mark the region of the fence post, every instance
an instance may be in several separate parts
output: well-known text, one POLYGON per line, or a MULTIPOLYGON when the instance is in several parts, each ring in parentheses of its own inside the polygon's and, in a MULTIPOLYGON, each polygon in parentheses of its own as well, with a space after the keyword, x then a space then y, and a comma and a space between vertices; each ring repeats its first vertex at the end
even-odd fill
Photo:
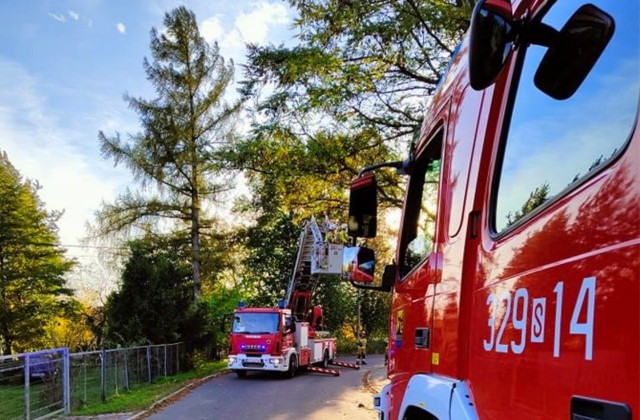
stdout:
POLYGON ((25 380, 24 399, 24 416, 25 420, 30 420, 30 357, 27 353, 24 360, 24 369, 25 375, 24 382, 25 380))
POLYGON ((102 402, 106 402, 106 350, 103 348, 101 352, 101 394, 100 392, 101 397, 100 397, 102 402))
POLYGON ((68 348, 64 348, 62 356, 63 376, 63 400, 64 414, 69 416, 70 410, 70 353, 68 348))
POLYGON ((118 354, 117 350, 111 354, 113 354, 113 365, 114 378, 115 394, 118 395, 118 366, 117 364, 118 354))
POLYGON ((168 376, 167 375, 167 346, 165 342, 164 349, 164 377, 168 376))
POLYGON ((130 386, 128 370, 128 349, 127 347, 124 351, 124 385, 126 390, 128 391, 130 390, 130 386))
POLYGON ((152 381, 151 361, 151 350, 150 346, 147 346, 146 350, 147 356, 148 377, 148 382, 151 383, 152 381))
POLYGON ((175 373, 179 374, 180 372, 180 343, 177 343, 176 346, 176 356, 177 372, 175 373))

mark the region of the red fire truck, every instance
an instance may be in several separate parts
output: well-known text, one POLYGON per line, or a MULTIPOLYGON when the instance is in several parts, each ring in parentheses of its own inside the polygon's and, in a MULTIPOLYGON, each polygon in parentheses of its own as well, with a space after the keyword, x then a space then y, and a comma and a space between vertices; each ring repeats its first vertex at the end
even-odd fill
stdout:
POLYGON ((326 220, 321 227, 312 218, 304 224, 299 240, 299 249, 293 274, 289 283, 286 297, 277 308, 246 308, 242 305, 234 311, 228 360, 228 367, 240 377, 245 377, 248 371, 268 371, 283 372, 289 377, 293 377, 299 367, 337 375, 338 371, 326 369, 336 356, 336 339, 328 337, 329 333, 323 330, 323 314, 321 306, 312 306, 311 302, 321 275, 326 274, 340 274, 342 269, 342 245, 327 244, 325 238, 326 232, 333 228, 326 220), (322 368, 313 368, 314 363, 322 368))
MULTIPOLYGON (((471 26, 430 105, 408 160, 366 167, 351 186, 349 229, 353 237, 375 237, 378 222, 375 171, 382 166, 395 167, 408 176, 395 259, 374 282, 353 282, 358 287, 392 292, 388 372, 390 383, 373 399, 382 419, 631 419, 640 416, 640 133, 638 128, 640 81, 640 1, 525 0, 479 0, 474 9, 471 26)), ((371 250, 362 246, 355 261, 366 270, 372 266, 371 250)))

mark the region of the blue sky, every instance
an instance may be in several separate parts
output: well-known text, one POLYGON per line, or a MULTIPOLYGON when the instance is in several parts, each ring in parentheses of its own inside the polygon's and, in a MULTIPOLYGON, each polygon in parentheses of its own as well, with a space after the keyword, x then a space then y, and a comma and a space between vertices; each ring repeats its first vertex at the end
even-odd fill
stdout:
MULTIPOLYGON (((142 68, 143 57, 149 57, 149 32, 152 27, 163 28, 164 13, 183 3, 175 1, 163 0, 124 1, 90 0, 80 1, 4 0, 0 5, 0 148, 7 152, 11 161, 25 177, 38 180, 42 184, 41 197, 50 209, 65 210, 65 215, 59 224, 62 244, 77 244, 85 234, 85 223, 103 200, 111 201, 130 181, 129 173, 100 158, 97 131, 128 133, 137 131, 137 117, 122 99, 123 93, 150 98, 154 94, 142 68)), ((186 6, 195 12, 203 35, 210 41, 219 41, 223 57, 234 59, 237 65, 244 60, 245 42, 280 43, 291 39, 292 12, 284 1, 251 0, 226 1, 187 1, 186 6)), ((236 81, 242 77, 236 65, 236 81)))
MULTIPOLYGON (((545 182, 549 184, 551 197, 557 194, 569 185, 577 174, 583 176, 589 172, 588 168, 601 156, 607 158, 625 145, 635 123, 640 89, 640 47, 638 35, 640 31, 639 2, 612 2, 601 0, 591 0, 599 7, 611 15, 615 22, 615 31, 607 47, 576 93, 569 99, 558 101, 547 96, 533 86, 534 74, 546 49, 536 46, 529 47, 514 109, 506 151, 496 211, 498 231, 506 226, 508 213, 519 210, 531 192, 545 182)), ((558 2, 545 18, 545 22, 559 30, 576 8, 576 2, 558 2)))
MULTIPOLYGON (((12 163, 27 178, 38 180, 42 186, 40 196, 48 208, 66 211, 59 224, 61 244, 78 244, 86 234, 85 229, 103 200, 110 202, 131 183, 131 175, 124 169, 100 157, 97 133, 103 129, 107 134, 137 132, 137 114, 129 110, 122 98, 124 93, 149 98, 153 96, 152 88, 146 79, 142 66, 143 58, 149 56, 149 33, 152 27, 162 30, 164 13, 183 4, 196 13, 202 35, 210 42, 218 41, 223 57, 233 59, 236 64, 236 81, 242 77, 238 64, 244 62, 245 42, 264 44, 271 42, 278 44, 292 40, 291 24, 293 15, 286 2, 278 0, 209 0, 181 2, 169 0, 94 0, 72 1, 34 0, 3 0, 0 4, 0 149, 6 151, 12 163)), ((86 265, 96 263, 94 251, 70 247, 68 254, 86 265)))

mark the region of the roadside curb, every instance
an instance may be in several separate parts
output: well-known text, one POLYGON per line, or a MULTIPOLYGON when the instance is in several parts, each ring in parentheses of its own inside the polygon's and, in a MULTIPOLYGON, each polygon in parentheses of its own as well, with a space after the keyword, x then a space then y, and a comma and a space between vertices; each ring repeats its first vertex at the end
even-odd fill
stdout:
POLYGON ((155 413, 155 411, 165 403, 177 397, 181 394, 185 394, 186 392, 211 380, 230 373, 230 369, 225 369, 211 375, 201 378, 195 380, 174 392, 153 403, 150 407, 145 410, 135 414, 132 416, 127 418, 127 420, 138 420, 143 419, 155 413))
POLYGON ((366 370, 362 369, 364 373, 362 380, 362 384, 364 389, 373 394, 378 394, 389 381, 386 375, 386 370, 387 368, 382 357, 378 358, 378 354, 370 356, 372 363, 368 365, 366 370))

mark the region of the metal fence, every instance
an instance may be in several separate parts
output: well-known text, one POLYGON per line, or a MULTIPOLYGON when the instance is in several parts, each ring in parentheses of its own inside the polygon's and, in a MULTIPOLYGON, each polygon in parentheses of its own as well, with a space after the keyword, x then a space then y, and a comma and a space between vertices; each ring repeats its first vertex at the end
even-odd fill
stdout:
POLYGON ((70 410, 105 401, 115 395, 151 382, 160 377, 175 375, 186 365, 184 347, 181 343, 75 353, 69 353, 66 348, 6 356, 0 356, 0 420, 42 418, 62 413, 68 414, 70 410))
POLYGON ((69 402, 69 354, 66 348, 48 350, 7 356, 0 356, 0 419, 24 419, 48 417, 56 414, 68 412, 69 402))

